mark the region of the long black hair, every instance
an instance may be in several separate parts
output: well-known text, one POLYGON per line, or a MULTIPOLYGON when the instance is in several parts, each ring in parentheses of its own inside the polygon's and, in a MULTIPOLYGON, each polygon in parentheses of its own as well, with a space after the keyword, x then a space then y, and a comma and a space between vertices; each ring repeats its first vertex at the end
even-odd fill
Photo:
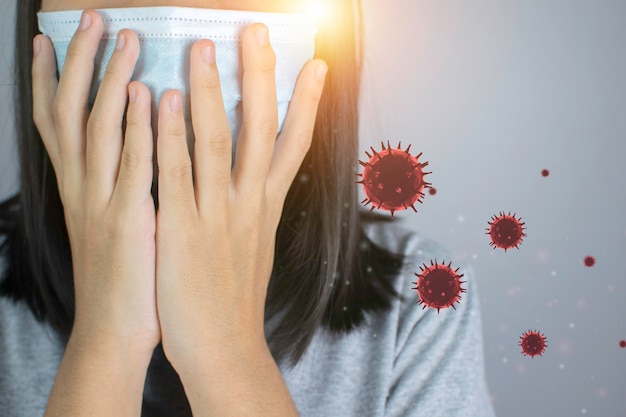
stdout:
MULTIPOLYGON (((393 297, 404 298, 394 290, 391 279, 398 276, 404 262, 404 256, 389 251, 371 241, 363 230, 364 222, 390 222, 390 216, 371 213, 359 204, 356 180, 358 153, 358 108, 362 47, 361 7, 359 0, 335 0, 333 5, 339 25, 321 26, 317 36, 315 56, 328 62, 329 68, 319 109, 312 144, 287 195, 281 220, 277 232, 274 265, 268 289, 265 315, 267 320, 279 312, 285 312, 275 331, 266 338, 276 361, 289 358, 289 366, 295 366, 306 350, 317 328, 324 327, 337 336, 349 332, 365 322, 365 314, 380 314, 389 308, 393 297)), ((38 131, 32 119, 32 38, 39 32, 36 17, 42 0, 17 0, 17 26, 15 54, 17 87, 15 91, 15 110, 20 166, 20 191, 0 204, 0 235, 6 236, 0 247, 0 255, 6 258, 6 266, 0 279, 0 294, 26 303, 37 319, 49 322, 61 335, 69 336, 74 319, 74 293, 71 251, 55 173, 38 131)))

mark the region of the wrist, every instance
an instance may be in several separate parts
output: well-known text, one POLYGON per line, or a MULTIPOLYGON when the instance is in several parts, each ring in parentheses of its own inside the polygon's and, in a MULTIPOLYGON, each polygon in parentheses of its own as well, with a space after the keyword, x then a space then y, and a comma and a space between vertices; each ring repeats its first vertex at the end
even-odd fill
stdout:
POLYGON ((142 407, 142 397, 147 371, 151 358, 145 349, 138 349, 122 340, 104 337, 98 332, 80 332, 75 328, 69 338, 46 408, 46 417, 52 417, 74 415, 107 416, 114 415, 139 415, 142 407))
POLYGON ((137 375, 139 377, 145 374, 152 358, 153 350, 149 351, 146 347, 137 345, 131 340, 116 340, 109 338, 101 337, 91 334, 81 334, 72 332, 67 344, 64 356, 70 356, 78 360, 85 358, 95 364, 106 364, 110 371, 116 373, 125 373, 137 375))
POLYGON ((276 416, 297 416, 298 412, 280 371, 266 344, 252 350, 248 350, 245 354, 228 352, 217 357, 196 357, 197 361, 196 366, 178 373, 186 393, 194 416, 235 415, 276 416))
POLYGON ((121 357, 132 357, 136 359, 143 358, 149 362, 155 349, 159 342, 159 338, 151 334, 145 334, 122 331, 108 327, 102 324, 97 325, 75 321, 68 343, 68 348, 70 344, 76 347, 110 356, 117 355, 121 357))
POLYGON ((260 339, 233 337, 224 338, 215 338, 210 341, 201 341, 196 340, 192 343, 172 347, 165 339, 163 343, 163 348, 166 356, 182 380, 187 380, 191 381, 222 373, 229 370, 234 371, 241 367, 245 367, 252 360, 261 356, 272 357, 265 338, 260 339))

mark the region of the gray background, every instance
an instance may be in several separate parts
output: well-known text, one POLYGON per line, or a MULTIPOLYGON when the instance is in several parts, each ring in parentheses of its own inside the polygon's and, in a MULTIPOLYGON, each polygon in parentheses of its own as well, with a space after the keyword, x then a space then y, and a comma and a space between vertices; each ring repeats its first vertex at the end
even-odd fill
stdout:
MULTIPOLYGON (((454 252, 453 263, 471 264, 478 282, 481 302, 488 383, 498 416, 626 416, 626 350, 617 345, 626 335, 626 286, 624 275, 626 252, 625 144, 626 106, 626 2, 622 0, 448 1, 364 0, 366 31, 366 63, 362 107, 360 160, 371 146, 380 150, 380 140, 389 140, 395 148, 400 140, 404 150, 410 142, 412 155, 422 152, 433 174, 427 177, 438 190, 435 196, 427 195, 415 214, 412 210, 395 213, 398 221, 444 244, 454 252), (489 219, 501 211, 514 212, 525 221, 528 235, 518 250, 493 250, 485 233, 489 219), (544 332, 549 344, 542 358, 522 357, 518 343, 520 334, 532 328, 544 332), (596 256, 596 266, 587 269, 581 262, 586 255, 596 256), (548 168, 551 176, 543 178, 539 171, 548 168)), ((17 190, 12 99, 12 71, 14 0, 0 0, 3 9, 0 60, 0 125, 0 199, 17 190)))

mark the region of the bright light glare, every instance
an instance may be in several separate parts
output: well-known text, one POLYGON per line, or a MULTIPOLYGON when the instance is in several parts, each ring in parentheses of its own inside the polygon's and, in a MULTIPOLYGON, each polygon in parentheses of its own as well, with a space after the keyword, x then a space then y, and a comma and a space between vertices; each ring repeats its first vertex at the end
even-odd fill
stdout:
POLYGON ((312 17, 316 25, 329 21, 332 13, 330 2, 329 0, 309 0, 305 2, 305 13, 312 17))

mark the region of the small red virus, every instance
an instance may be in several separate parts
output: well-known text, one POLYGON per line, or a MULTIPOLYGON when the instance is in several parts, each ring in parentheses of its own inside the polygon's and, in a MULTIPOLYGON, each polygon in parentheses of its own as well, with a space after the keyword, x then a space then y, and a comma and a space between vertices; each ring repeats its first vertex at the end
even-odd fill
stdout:
POLYGON ((622 348, 626 348, 626 340, 620 340, 619 345, 622 348))
POLYGON ((436 195, 437 191, 436 188, 432 187, 430 187, 428 191, 430 195, 436 195))
POLYGON ((458 268, 454 270, 450 267, 451 261, 447 266, 443 260, 441 265, 431 260, 429 267, 425 263, 420 267, 421 273, 414 273, 418 278, 417 282, 411 282, 417 286, 411 289, 417 290, 420 300, 417 304, 423 304, 423 309, 430 307, 436 309, 438 313, 441 308, 446 308, 451 307, 455 309, 454 304, 462 298, 460 294, 467 291, 460 285, 466 282, 459 279, 465 274, 457 274, 458 268))
POLYGON ((523 237, 527 236, 524 232, 525 228, 523 227, 525 223, 521 222, 521 218, 517 219, 514 214, 505 214, 501 211, 499 216, 492 216, 492 221, 488 223, 490 227, 486 229, 491 239, 490 246, 493 246, 495 250, 498 246, 506 251, 511 248, 514 247, 518 249, 523 240, 523 237))
POLYGON ((534 357, 543 353, 547 347, 546 340, 544 335, 537 331, 531 331, 529 330, 521 335, 519 345, 522 349, 522 355, 534 357))
POLYGON ((362 202, 366 207, 371 201, 372 205, 370 212, 375 208, 389 210, 393 219, 395 210, 406 210, 410 206, 416 213, 415 202, 422 203, 421 198, 425 196, 424 189, 430 188, 431 184, 425 181, 424 176, 432 172, 424 172, 423 168, 427 166, 428 162, 419 163, 418 159, 423 153, 419 153, 416 157, 409 154, 410 144, 405 151, 401 151, 400 141, 397 149, 392 149, 388 143, 388 148, 381 140, 382 150, 380 154, 370 147, 374 156, 365 151, 369 158, 368 162, 358 161, 364 168, 363 174, 354 174, 363 178, 361 181, 354 182, 362 184, 366 197, 362 202))
POLYGON ((595 264, 595 258, 592 256, 586 256, 583 261, 584 265, 587 267, 593 267, 595 264))
POLYGON ((541 175, 544 177, 545 177, 549 176, 549 172, 550 173, 548 169, 544 169, 541 171, 541 175))

